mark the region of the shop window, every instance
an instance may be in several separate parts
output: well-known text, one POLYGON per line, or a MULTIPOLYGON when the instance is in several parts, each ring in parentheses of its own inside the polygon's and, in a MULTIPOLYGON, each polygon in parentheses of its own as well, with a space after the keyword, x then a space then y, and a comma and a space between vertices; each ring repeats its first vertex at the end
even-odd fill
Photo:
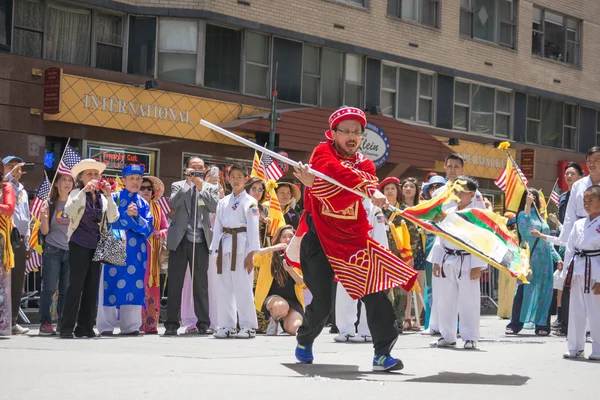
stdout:
POLYGON ((415 70, 382 64, 382 82, 381 101, 382 113, 389 116, 428 124, 432 124, 433 114, 433 108, 434 88, 433 75, 415 70))
POLYGON ((84 158, 90 158, 103 163, 107 166, 102 175, 112 183, 117 176, 121 176, 122 169, 128 165, 134 164, 138 164, 143 166, 147 174, 157 176, 156 164, 158 153, 156 150, 139 147, 131 147, 105 144, 93 142, 85 142, 84 147, 85 147, 84 158))
POLYGON ((240 85, 241 44, 241 31, 208 24, 206 25, 206 48, 204 85, 207 87, 232 91, 240 91, 240 85))
POLYGON ((245 93, 263 97, 267 97, 270 86, 268 78, 269 76, 269 54, 270 50, 269 41, 269 36, 264 35, 252 32, 246 32, 245 63, 245 93))
POLYGON ((41 1, 37 0, 19 0, 15 2, 14 17, 13 53, 30 57, 41 58, 43 49, 43 10, 41 1))
POLYGON ((114 15, 102 13, 98 13, 96 19, 96 24, 95 28, 96 36, 96 67, 114 71, 122 71, 123 65, 123 17, 119 15, 114 15))
POLYGON ((455 83, 454 106, 454 129, 474 132, 502 137, 508 137, 510 133, 511 107, 511 93, 486 86, 457 81, 455 83))
POLYGON ((70 6, 63 6, 55 4, 49 4, 48 8, 48 14, 46 22, 45 39, 45 58, 52 60, 57 61, 80 65, 90 65, 90 53, 92 18, 90 10, 80 9, 70 6))
POLYGON ((158 64, 158 78, 173 82, 188 84, 196 84, 196 74, 198 35, 198 21, 194 20, 170 19, 166 19, 160 18, 159 23, 158 64))
POLYGON ((463 35, 495 43, 512 48, 515 48, 515 40, 516 0, 461 0, 460 9, 460 33, 463 35))
POLYGON ((322 56, 321 65, 326 67, 321 69, 321 80, 322 84, 321 91, 321 106, 324 107, 336 108, 342 105, 343 77, 343 53, 333 50, 322 48, 322 56))
POLYGON ((533 7, 532 54, 558 61, 579 66, 580 54, 580 21, 567 16, 536 7, 533 7))
POLYGON ((345 73, 345 91, 344 104, 355 107, 362 108, 364 103, 364 57, 353 54, 346 54, 345 73))
POLYGON ((128 61, 127 73, 132 74, 149 77, 154 77, 156 34, 157 22, 156 18, 152 17, 131 16, 129 22, 129 34, 128 61))
POLYGON ((550 99, 529 95, 527 101, 527 142, 553 147, 574 150, 577 142, 578 113, 578 109, 576 105, 565 103, 550 99))
POLYGON ((12 0, 0 0, 0 52, 5 51, 9 53, 11 44, 12 18, 12 0))
POLYGON ((303 65, 302 61, 303 51, 303 46, 302 42, 293 41, 275 37, 273 40, 273 72, 277 64, 277 85, 278 99, 296 103, 301 103, 301 96, 303 65))
POLYGON ((302 103, 306 104, 315 105, 315 106, 319 104, 320 84, 321 80, 320 77, 320 50, 318 47, 307 45, 303 45, 303 59, 302 63, 303 67, 302 82, 302 103))
POLYGON ((388 0, 387 13, 392 16, 421 23, 421 24, 437 28, 439 27, 438 18, 439 0, 388 0))

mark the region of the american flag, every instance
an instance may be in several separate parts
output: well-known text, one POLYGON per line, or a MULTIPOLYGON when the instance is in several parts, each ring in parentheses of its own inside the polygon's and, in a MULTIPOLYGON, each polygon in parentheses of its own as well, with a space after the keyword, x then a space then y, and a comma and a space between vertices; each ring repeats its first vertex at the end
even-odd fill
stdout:
POLYGON ((561 193, 561 191, 558 185, 558 181, 557 179, 554 186, 550 196, 549 199, 551 201, 558 207, 559 205, 559 201, 561 193))
POLYGON ((169 201, 166 197, 162 196, 158 201, 159 207, 160 205, 161 210, 165 216, 171 212, 172 210, 169 201))
POLYGON ((67 145, 62 158, 60 162, 57 170, 57 174, 67 175, 71 175, 71 169, 73 166, 81 161, 81 157, 71 146, 67 145))
POLYGON ((263 162, 266 167, 267 181, 269 180, 278 181, 284 174, 276 161, 270 156, 266 154, 263 154, 262 159, 263 162))
MULTIPOLYGON (((504 168, 501 174, 498 179, 493 182, 504 192, 506 191, 507 183, 507 181, 506 168, 504 168)), ((527 185, 528 187, 528 181, 526 177, 518 166, 515 163, 515 165, 522 180, 526 187, 527 185)))
POLYGON ((40 210, 44 202, 49 196, 51 187, 48 178, 46 174, 44 174, 44 179, 40 185, 32 203, 31 212, 32 215, 39 219, 40 210))
POLYGON ((26 275, 34 271, 36 271, 40 269, 42 264, 42 256, 36 252, 34 250, 30 249, 31 256, 30 257, 26 262, 25 268, 25 272, 24 274, 26 275))

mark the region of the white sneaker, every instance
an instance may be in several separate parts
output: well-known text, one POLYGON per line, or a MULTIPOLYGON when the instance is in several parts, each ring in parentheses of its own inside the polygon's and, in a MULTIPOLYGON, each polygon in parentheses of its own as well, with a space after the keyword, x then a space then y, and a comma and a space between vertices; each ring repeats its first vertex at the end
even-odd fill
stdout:
POLYGON ((420 332, 420 334, 424 335, 435 336, 440 335, 440 332, 437 331, 432 329, 428 329, 420 332))
POLYGON ((347 342, 355 335, 348 333, 340 332, 339 335, 334 338, 334 341, 342 343, 343 342, 347 342))
POLYGON ((473 350, 477 348, 476 343, 475 341, 471 340, 466 340, 464 344, 464 349, 466 349, 473 350))
POLYGON ((233 336, 237 339, 246 339, 255 338, 256 334, 256 333, 255 329, 241 328, 239 332, 233 336))
POLYGON ((220 339, 233 338, 236 333, 235 329, 225 328, 218 328, 213 335, 216 338, 220 339))
POLYGON ((436 347, 440 348, 453 347, 456 345, 456 342, 450 342, 443 338, 443 337, 435 341, 434 341, 430 343, 430 347, 436 347))
POLYGON ((17 324, 15 324, 12 328, 12 334, 15 335, 23 334, 27 334, 30 330, 29 328, 24 328, 17 324))
POLYGON ((372 342, 372 337, 369 335, 364 335, 356 334, 358 335, 351 336, 348 340, 355 343, 359 343, 372 342))
POLYGON ((277 336, 279 324, 272 319, 270 319, 269 322, 269 324, 266 330, 266 335, 269 336, 277 336))
POLYGON ((563 354, 563 358, 568 359, 584 358, 584 350, 575 351, 571 351, 569 350, 563 354))
POLYGON ((593 353, 588 356, 589 361, 590 360, 595 361, 600 361, 600 353, 593 353))

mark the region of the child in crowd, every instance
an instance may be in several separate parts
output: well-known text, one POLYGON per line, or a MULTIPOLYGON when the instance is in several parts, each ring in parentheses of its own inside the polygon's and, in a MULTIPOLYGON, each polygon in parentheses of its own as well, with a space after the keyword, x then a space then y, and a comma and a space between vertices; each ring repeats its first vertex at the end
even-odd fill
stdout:
POLYGON ((568 350, 562 357, 570 359, 583 357, 586 340, 586 322, 589 321, 592 340, 592 352, 587 359, 600 361, 600 186, 594 185, 586 189, 584 193, 584 209, 589 214, 587 218, 576 221, 567 243, 565 259, 569 263, 567 268, 562 269, 561 275, 565 280, 564 286, 570 289, 570 307, 567 338, 568 350))
MULTIPOLYGON (((473 256, 447 240, 437 237, 432 252, 433 271, 434 279, 438 280, 436 287, 435 298, 440 300, 437 306, 440 332, 442 337, 437 341, 431 343, 431 347, 451 347, 456 345, 458 317, 460 313, 460 331, 464 344, 464 349, 475 349, 480 335, 479 331, 480 317, 480 281, 481 271, 488 267, 485 262, 473 256)), ((469 208, 477 192, 478 184, 472 177, 461 176, 456 180, 464 182, 461 190, 455 193, 458 198, 455 208, 447 209, 446 214, 469 208)))
POLYGON ((247 179, 247 172, 245 168, 235 164, 230 167, 229 174, 229 180, 232 187, 232 193, 220 200, 217 207, 213 232, 213 239, 210 248, 212 256, 217 258, 217 270, 216 289, 217 305, 216 309, 218 330, 214 333, 214 338, 254 338, 258 326, 256 314, 254 310, 254 300, 252 291, 253 281, 253 253, 260 250, 259 227, 259 210, 257 201, 246 192, 244 186, 247 179), (240 330, 236 330, 238 318, 240 330))

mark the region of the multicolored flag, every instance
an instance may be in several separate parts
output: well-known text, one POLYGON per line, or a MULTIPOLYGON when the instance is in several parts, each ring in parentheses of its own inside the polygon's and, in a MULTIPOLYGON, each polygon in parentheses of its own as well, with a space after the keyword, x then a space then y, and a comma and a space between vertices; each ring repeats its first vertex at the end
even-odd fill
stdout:
POLYGON ((257 151, 255 151, 254 156, 251 177, 258 177, 258 178, 263 180, 264 182, 266 179, 266 171, 264 163, 262 161, 262 157, 259 157, 257 151))
POLYGON ((522 173, 511 156, 507 159, 506 174, 505 204, 505 208, 509 211, 518 212, 520 203, 523 195, 527 189, 527 185, 526 181, 522 179, 522 173))
MULTIPOLYGON (((504 192, 506 191, 507 183, 507 167, 505 167, 501 173, 501 174, 498 179, 493 182, 504 192)), ((517 165, 517 169, 520 176, 526 186, 528 186, 528 181, 526 177, 517 165)))
POLYGON ((285 221, 280 204, 277 197, 276 192, 277 184, 273 181, 270 180, 267 184, 267 191, 270 195, 269 218, 270 218, 269 233, 268 231, 269 236, 274 237, 276 232, 280 227, 285 226, 285 221))
POLYGON ((276 182, 281 178, 284 174, 276 161, 270 156, 264 153, 262 159, 266 169, 266 175, 267 181, 272 180, 276 182))
POLYGON ((162 211, 165 216, 171 212, 172 211, 172 207, 170 205, 169 201, 166 197, 162 196, 161 197, 158 201, 158 203, 162 211))
POLYGON ((561 191, 558 185, 558 180, 556 181, 551 194, 549 198, 549 200, 553 203, 558 207, 561 194, 561 191))
POLYGON ((472 208, 446 213, 442 209, 442 205, 454 199, 453 191, 460 182, 456 182, 443 193, 437 197, 414 207, 410 207, 401 212, 402 216, 430 232, 447 240, 503 272, 521 280, 523 283, 527 283, 527 275, 529 271, 529 261, 528 250, 521 249, 506 227, 506 218, 488 210, 472 208))
POLYGON ((81 161, 81 157, 71 146, 67 145, 61 160, 57 169, 57 174, 67 175, 71 176, 71 170, 73 166, 81 161))
POLYGON ((29 243, 30 250, 31 254, 25 265, 25 275, 29 274, 30 272, 37 271, 41 268, 42 264, 42 255, 43 251, 42 247, 39 242, 39 236, 40 220, 34 216, 32 220, 34 223, 31 232, 29 243))
POLYGON ((33 200, 30 212, 32 216, 39 219, 40 210, 44 202, 48 199, 50 192, 51 187, 50 183, 46 174, 44 172, 44 178, 40 185, 36 194, 33 200))

